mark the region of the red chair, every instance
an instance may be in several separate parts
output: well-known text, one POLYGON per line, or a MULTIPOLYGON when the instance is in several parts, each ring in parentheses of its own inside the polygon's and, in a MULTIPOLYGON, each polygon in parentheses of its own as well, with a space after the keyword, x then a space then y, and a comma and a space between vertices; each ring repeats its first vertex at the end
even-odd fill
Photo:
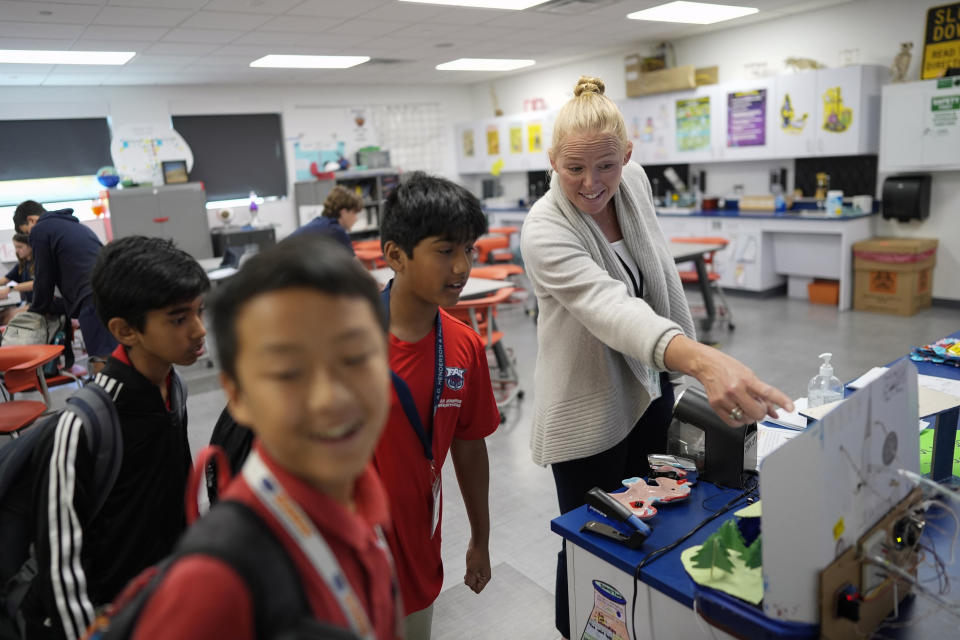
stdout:
POLYGON ((4 373, 4 386, 11 399, 0 404, 0 434, 5 434, 15 438, 19 436, 19 432, 28 426, 50 409, 51 401, 46 380, 43 374, 43 366, 59 357, 63 350, 63 345, 25 345, 21 346, 0 346, 0 368, 4 373), (20 386, 28 379, 41 393, 45 402, 30 400, 12 400, 12 394, 25 389, 20 386), (13 389, 9 384, 13 377, 13 389))
MULTIPOLYGON (((511 236, 520 231, 519 227, 513 226, 505 226, 501 227, 495 227, 488 229, 488 235, 501 235, 507 238, 507 247, 511 247, 511 236)), ((514 253, 509 249, 492 251, 490 257, 491 261, 498 264, 503 263, 511 263, 514 259, 514 253)))
POLYGON ((481 264, 493 262, 511 262, 513 259, 513 253, 509 250, 510 242, 508 236, 498 235, 489 235, 478 238, 475 243, 478 255, 477 262, 481 264))
MULTIPOLYGON (((709 283, 714 289, 720 299, 721 304, 717 313, 726 317, 727 324, 730 329, 734 329, 732 318, 732 311, 719 282, 721 275, 716 272, 714 263, 715 251, 711 251, 704 255, 704 262, 706 266, 709 283)), ((722 237, 672 237, 670 242, 693 244, 713 244, 725 247, 729 244, 729 239, 722 237)), ((682 282, 686 284, 699 284, 699 278, 696 270, 680 270, 678 273, 682 282)))
MULTIPOLYGON (((496 404, 501 410, 510 403, 523 398, 523 392, 519 387, 519 378, 514 359, 504 346, 502 341, 504 334, 496 329, 495 320, 497 305, 506 303, 514 291, 514 287, 506 287, 487 297, 462 300, 455 306, 445 308, 449 313, 472 327, 480 336, 486 349, 494 356, 499 374, 490 376, 492 383, 501 390, 496 404)), ((501 421, 505 418, 501 411, 501 421)))

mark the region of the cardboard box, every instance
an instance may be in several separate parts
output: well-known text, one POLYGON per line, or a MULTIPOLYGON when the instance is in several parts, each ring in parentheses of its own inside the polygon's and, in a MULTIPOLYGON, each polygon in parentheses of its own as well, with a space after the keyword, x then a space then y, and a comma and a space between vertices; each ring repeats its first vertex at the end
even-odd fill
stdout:
POLYGON ((690 89, 696 86, 694 65, 689 65, 645 73, 642 69, 642 58, 638 55, 625 56, 626 88, 626 95, 630 97, 690 89))
POLYGON ((875 238, 853 244, 855 277, 854 282, 854 310, 874 311, 902 315, 912 315, 919 310, 931 306, 933 268, 936 261, 937 239, 917 238, 875 238))

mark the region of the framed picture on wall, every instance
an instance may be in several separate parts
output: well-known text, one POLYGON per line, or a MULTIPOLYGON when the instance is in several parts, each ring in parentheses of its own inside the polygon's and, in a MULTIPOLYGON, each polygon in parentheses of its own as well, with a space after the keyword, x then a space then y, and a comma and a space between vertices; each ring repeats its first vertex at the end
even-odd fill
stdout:
POLYGON ((185 160, 175 160, 171 161, 162 161, 161 165, 164 179, 164 184, 169 184, 184 183, 188 182, 187 165, 185 160))

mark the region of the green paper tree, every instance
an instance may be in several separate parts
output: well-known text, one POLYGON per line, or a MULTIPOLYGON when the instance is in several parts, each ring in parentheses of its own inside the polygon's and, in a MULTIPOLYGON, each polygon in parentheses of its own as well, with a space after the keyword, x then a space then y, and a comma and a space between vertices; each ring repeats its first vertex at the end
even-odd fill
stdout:
POLYGON ((703 569, 710 568, 710 579, 714 580, 714 567, 730 574, 734 567, 732 562, 729 557, 728 548, 720 536, 715 533, 709 537, 691 559, 694 567, 703 569))
POLYGON ((747 549, 745 542, 734 519, 730 519, 723 523, 723 524, 714 535, 718 535, 728 549, 742 555, 747 549))
POLYGON ((741 557, 747 568, 754 569, 762 566, 762 548, 761 539, 759 536, 754 542, 741 553, 741 557))

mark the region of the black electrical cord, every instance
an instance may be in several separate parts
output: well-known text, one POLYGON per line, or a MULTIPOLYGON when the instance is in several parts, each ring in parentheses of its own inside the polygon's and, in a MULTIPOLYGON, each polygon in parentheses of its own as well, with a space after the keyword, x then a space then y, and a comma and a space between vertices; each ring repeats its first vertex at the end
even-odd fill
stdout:
POLYGON ((642 569, 653 561, 675 549, 709 523, 730 510, 741 500, 748 497, 757 490, 759 482, 754 475, 754 483, 729 501, 721 508, 706 518, 685 534, 673 542, 651 552, 641 560, 635 568, 632 601, 631 622, 633 637, 637 639, 636 626, 636 607, 638 592, 638 585, 642 569))

